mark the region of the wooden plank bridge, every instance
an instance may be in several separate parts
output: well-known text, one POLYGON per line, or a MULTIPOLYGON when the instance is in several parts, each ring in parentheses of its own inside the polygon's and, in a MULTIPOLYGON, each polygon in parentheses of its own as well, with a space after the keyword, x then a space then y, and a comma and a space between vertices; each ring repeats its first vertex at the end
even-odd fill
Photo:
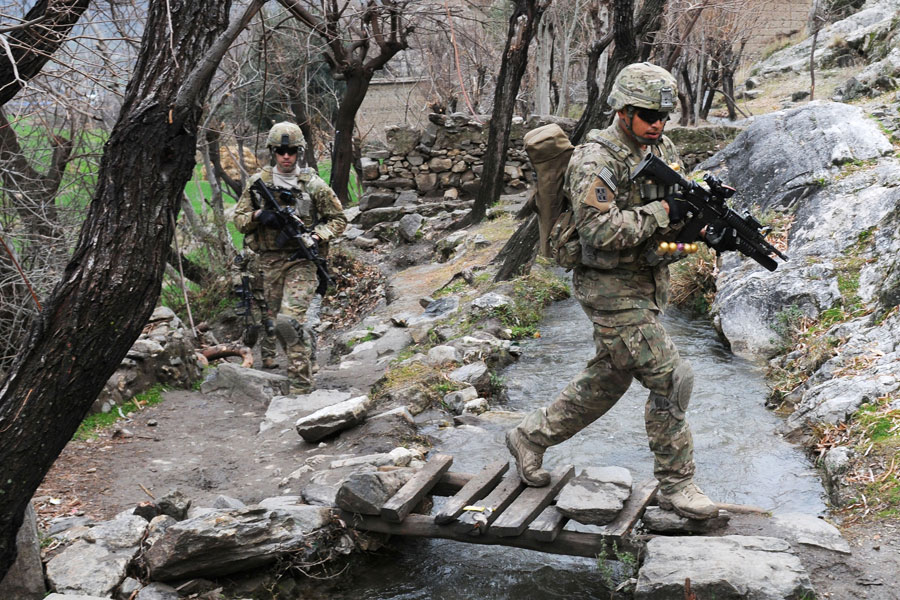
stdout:
POLYGON ((475 475, 449 472, 453 457, 439 453, 432 457, 383 507, 379 515, 361 515, 339 510, 340 515, 352 528, 395 535, 447 539, 469 543, 509 546, 557 554, 594 557, 608 551, 614 542, 618 549, 634 551, 641 543, 628 535, 646 507, 654 500, 659 483, 654 479, 635 486, 619 514, 598 533, 564 530, 568 519, 555 508, 554 503, 560 491, 575 474, 574 466, 559 467, 552 472, 549 486, 538 488, 525 486, 515 472, 509 473, 508 461, 496 461, 475 475), (437 514, 425 515, 411 513, 428 494, 449 497, 437 514))

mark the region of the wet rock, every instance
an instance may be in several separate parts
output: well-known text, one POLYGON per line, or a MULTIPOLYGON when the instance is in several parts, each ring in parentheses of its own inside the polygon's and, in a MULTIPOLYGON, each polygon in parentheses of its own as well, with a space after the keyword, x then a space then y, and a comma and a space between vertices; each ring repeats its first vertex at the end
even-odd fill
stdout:
POLYGON ((422 314, 411 317, 406 320, 409 327, 431 324, 435 321, 448 317, 459 309, 459 298, 455 296, 445 296, 429 304, 422 314))
POLYGON ((26 508, 24 518, 16 537, 18 556, 6 575, 0 582, 0 598, 5 598, 25 600, 42 600, 46 593, 35 512, 30 502, 26 508))
POLYGON ((633 482, 629 471, 621 467, 588 467, 563 487, 556 502, 557 509, 564 515, 580 523, 586 524, 601 525, 612 521, 622 509, 625 501, 630 496, 633 482))
POLYGON ((646 509, 641 519, 646 528, 651 532, 671 534, 680 533, 707 533, 724 528, 730 520, 730 515, 725 511, 719 511, 719 516, 712 519, 701 520, 684 518, 672 511, 662 509, 655 506, 646 509))
POLYGON ((446 394, 442 399, 442 403, 447 410, 452 413, 457 415, 462 414, 467 403, 478 398, 478 393, 475 387, 470 386, 463 389, 446 394))
POLYGON ((365 419, 371 404, 370 399, 366 396, 359 396, 320 410, 306 417, 301 418, 294 424, 299 435, 309 443, 317 442, 330 435, 361 423, 365 419))
POLYGON ((648 542, 645 561, 639 572, 634 600, 659 600, 684 597, 684 581, 690 578, 692 591, 699 598, 753 598, 757 600, 785 600, 814 596, 814 591, 808 575, 788 542, 777 538, 754 536, 732 536, 718 537, 655 537, 648 542))
POLYGON ((802 513, 775 513, 772 518, 774 522, 788 533, 788 540, 801 544, 815 546, 845 554, 851 554, 850 546, 843 538, 837 528, 816 516, 802 513))
POLYGON ((386 502, 412 477, 413 471, 409 469, 398 469, 389 471, 369 471, 352 474, 343 482, 336 496, 337 507, 350 512, 369 515, 378 515, 386 502))
POLYGON ((212 514, 175 523, 144 553, 144 562, 152 580, 164 582, 189 578, 221 576, 251 569, 268 564, 284 554, 305 549, 308 544, 306 534, 287 512, 270 510, 260 507, 249 507, 235 511, 218 511, 212 514))
POLYGON ((284 376, 254 369, 250 369, 231 363, 222 363, 208 376, 201 386, 201 393, 206 394, 213 394, 225 396, 231 398, 248 398, 255 401, 268 403, 269 399, 275 396, 287 395, 290 390, 290 380, 284 376))

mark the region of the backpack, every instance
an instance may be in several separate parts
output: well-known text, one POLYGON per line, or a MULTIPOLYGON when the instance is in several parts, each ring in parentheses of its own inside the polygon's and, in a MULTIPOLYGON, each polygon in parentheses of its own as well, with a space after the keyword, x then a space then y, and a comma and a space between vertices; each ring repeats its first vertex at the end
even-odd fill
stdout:
POLYGON ((563 190, 566 169, 574 148, 565 132, 556 124, 549 124, 526 132, 524 139, 524 148, 534 169, 536 177, 536 184, 531 201, 538 216, 539 234, 539 250, 541 255, 554 258, 559 265, 569 270, 581 263, 581 249, 571 205, 563 190))

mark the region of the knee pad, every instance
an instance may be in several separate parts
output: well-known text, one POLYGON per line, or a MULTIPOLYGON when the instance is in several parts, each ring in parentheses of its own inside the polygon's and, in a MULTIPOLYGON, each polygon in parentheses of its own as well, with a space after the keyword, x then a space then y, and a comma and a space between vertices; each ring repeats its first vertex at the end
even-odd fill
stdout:
POLYGON ((276 322, 275 328, 276 334, 283 346, 286 348, 296 345, 301 338, 302 326, 294 318, 287 318, 280 315, 276 322))
POLYGON ((673 371, 672 376, 672 390, 670 394, 671 405, 670 410, 675 417, 683 419, 691 398, 694 378, 692 369, 689 362, 685 361, 681 361, 673 371))

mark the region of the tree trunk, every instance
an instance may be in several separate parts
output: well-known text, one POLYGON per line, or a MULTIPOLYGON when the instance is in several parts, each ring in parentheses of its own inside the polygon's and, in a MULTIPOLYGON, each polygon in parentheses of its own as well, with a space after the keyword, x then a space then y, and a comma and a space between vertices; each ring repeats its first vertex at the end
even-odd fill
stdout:
POLYGON ((528 264, 534 260, 538 247, 539 233, 538 218, 537 214, 532 214, 515 232, 496 256, 493 262, 503 261, 495 276, 495 282, 505 281, 526 273, 528 264))
POLYGON ((459 225, 463 227, 480 222, 485 216, 487 207, 497 202, 503 190, 504 182, 504 170, 512 118, 519 88, 527 67, 527 55, 529 46, 541 17, 549 4, 549 0, 516 0, 514 9, 510 18, 507 38, 494 95, 494 105, 490 122, 480 188, 472 209, 459 225))
POLYGON ((349 193, 350 170, 354 165, 353 135, 355 127, 355 117, 366 95, 372 75, 372 73, 361 69, 347 74, 347 89, 341 101, 335 123, 334 146, 332 160, 330 185, 340 199, 343 206, 347 206, 350 200, 349 193))
POLYGON ((535 52, 535 101, 534 112, 539 115, 551 115, 552 107, 551 91, 552 87, 555 35, 553 25, 548 19, 543 19, 538 26, 537 41, 535 52))
POLYGON ((105 146, 96 189, 75 250, 63 276, 29 333, 28 342, 0 388, 0 463, 4 466, 0 489, 0 580, 6 574, 16 555, 15 539, 27 502, 140 332, 156 304, 182 193, 194 167, 198 124, 210 79, 228 45, 261 5, 255 0, 223 37, 231 2, 218 0, 151 0, 141 48, 117 123, 105 146))
POLYGON ((16 95, 23 85, 40 71, 56 50, 65 40, 70 30, 79 19, 90 3, 89 0, 39 0, 24 17, 23 22, 33 24, 12 31, 5 41, 16 64, 11 63, 5 53, 0 61, 0 107, 16 95))

